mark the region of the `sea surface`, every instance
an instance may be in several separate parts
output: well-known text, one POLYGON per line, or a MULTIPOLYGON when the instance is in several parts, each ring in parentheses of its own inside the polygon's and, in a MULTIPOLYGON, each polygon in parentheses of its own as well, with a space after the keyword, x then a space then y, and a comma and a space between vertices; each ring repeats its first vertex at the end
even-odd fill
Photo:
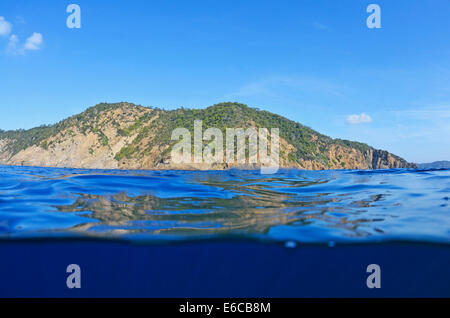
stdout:
POLYGON ((401 169, 361 171, 326 171, 280 170, 277 174, 263 175, 259 170, 199 171, 136 171, 72 169, 0 166, 0 239, 23 238, 91 237, 123 240, 162 241, 221 238, 231 238, 282 241, 292 245, 299 243, 346 243, 397 241, 450 243, 450 170, 423 170, 401 169))
POLYGON ((0 166, 0 238, 80 236, 128 240, 176 240, 232 237, 282 241, 292 244, 297 242, 310 243, 362 242, 391 240, 450 243, 450 170, 419 170, 403 169, 360 171, 324 171, 280 170, 277 174, 263 175, 259 170, 199 171, 135 171, 70 169, 0 166))
POLYGON ((282 170, 272 175, 262 175, 259 170, 199 171, 131 171, 66 169, 0 166, 0 297, 176 297, 185 299, 197 297, 450 297, 450 170, 420 170, 406 169, 363 171, 320 171, 282 170), (82 289, 70 289, 65 285, 69 275, 66 270, 68 264, 78 264, 81 269, 82 289), (381 289, 367 288, 367 266, 375 263, 381 268, 381 289))

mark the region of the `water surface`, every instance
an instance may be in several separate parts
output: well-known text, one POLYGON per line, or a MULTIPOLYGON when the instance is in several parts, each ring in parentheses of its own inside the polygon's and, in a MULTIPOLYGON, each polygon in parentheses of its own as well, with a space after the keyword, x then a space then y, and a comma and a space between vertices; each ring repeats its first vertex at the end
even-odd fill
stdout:
POLYGON ((50 238, 65 236, 92 237, 132 240, 175 240, 225 238, 247 238, 278 241, 334 244, 338 242, 404 241, 450 243, 450 170, 423 170, 403 169, 360 171, 322 171, 282 170, 272 175, 262 175, 259 170, 251 171, 234 170, 224 171, 132 171, 67 169, 0 166, 0 239, 37 237, 50 238))

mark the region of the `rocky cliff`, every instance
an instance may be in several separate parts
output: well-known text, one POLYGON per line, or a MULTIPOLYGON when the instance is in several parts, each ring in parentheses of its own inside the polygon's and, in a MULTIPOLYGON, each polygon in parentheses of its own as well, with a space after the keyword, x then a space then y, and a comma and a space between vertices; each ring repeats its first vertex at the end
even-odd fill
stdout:
POLYGON ((174 164, 171 160, 171 149, 176 142, 171 140, 171 132, 178 127, 184 127, 192 132, 194 120, 203 120, 203 130, 215 126, 225 133, 226 128, 279 128, 280 138, 280 166, 313 170, 334 169, 369 169, 392 168, 411 168, 416 166, 386 151, 378 150, 362 143, 330 138, 302 125, 275 114, 255 109, 242 104, 232 103, 222 103, 203 109, 179 109, 171 111, 125 103, 102 104, 89 108, 84 112, 66 119, 54 125, 37 127, 29 130, 0 131, 0 163, 8 165, 22 165, 33 166, 114 169, 222 169, 236 166, 232 164, 174 164))

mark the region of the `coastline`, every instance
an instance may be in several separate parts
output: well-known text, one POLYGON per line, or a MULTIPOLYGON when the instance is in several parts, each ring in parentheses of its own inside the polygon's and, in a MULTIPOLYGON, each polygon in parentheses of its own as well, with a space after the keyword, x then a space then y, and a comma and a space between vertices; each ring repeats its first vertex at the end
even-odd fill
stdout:
MULTIPOLYGON (((21 165, 9 164, 0 162, 0 166, 8 167, 27 168, 37 168, 60 169, 96 170, 128 171, 227 171, 238 170, 247 171, 260 170, 261 166, 247 165, 239 165, 224 167, 213 167, 209 166, 197 167, 194 165, 182 165, 166 167, 142 168, 125 168, 93 167, 95 168, 87 167, 56 166, 27 165, 21 165)), ((278 170, 289 170, 312 171, 360 171, 405 170, 424 170, 416 167, 389 168, 365 169, 332 169, 334 168, 326 169, 307 169, 295 166, 280 166, 278 170)))

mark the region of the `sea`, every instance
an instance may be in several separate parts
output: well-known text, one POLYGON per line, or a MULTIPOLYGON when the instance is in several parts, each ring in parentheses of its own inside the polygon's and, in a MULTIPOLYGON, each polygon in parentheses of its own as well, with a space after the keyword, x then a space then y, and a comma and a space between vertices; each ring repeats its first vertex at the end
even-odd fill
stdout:
POLYGON ((0 297, 308 297, 450 297, 450 170, 394 169, 309 171, 283 168, 274 174, 261 174, 260 170, 184 171, 91 170, 80 169, 0 166, 0 297), (81 270, 81 288, 68 288, 69 264, 76 264, 81 270), (376 287, 370 284, 372 263, 379 267, 381 284, 376 287))

